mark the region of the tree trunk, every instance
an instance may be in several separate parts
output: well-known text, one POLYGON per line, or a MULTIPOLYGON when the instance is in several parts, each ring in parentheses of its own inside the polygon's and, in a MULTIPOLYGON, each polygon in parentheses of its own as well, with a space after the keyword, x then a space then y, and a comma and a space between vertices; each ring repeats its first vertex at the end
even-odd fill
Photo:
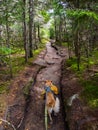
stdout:
POLYGON ((54 24, 55 36, 55 40, 57 43, 58 39, 57 28, 56 18, 54 14, 54 24))
POLYGON ((33 0, 29 0, 29 57, 33 57, 33 53, 32 50, 33 48, 32 49, 33 39, 33 11, 34 5, 33 4, 33 0))
MULTIPOLYGON (((80 68, 80 47, 79 34, 79 29, 77 30, 75 36, 76 34, 75 41, 75 54, 77 58, 77 69, 79 72, 80 68)), ((78 0, 76 0, 76 6, 79 10, 80 5, 80 1, 78 0)), ((77 28, 79 25, 79 20, 76 20, 76 21, 75 25, 77 22, 77 28)))
POLYGON ((1 34, 2 30, 2 26, 0 24, 0 43, 1 41, 1 36, 2 38, 1 34))
POLYGON ((34 23, 34 40, 35 46, 34 44, 34 49, 38 49, 38 47, 36 39, 36 25, 34 23))
POLYGON ((61 40, 62 27, 62 20, 61 16, 59 16, 60 20, 59 25, 59 42, 60 46, 62 41, 61 40))
POLYGON ((41 44, 40 32, 40 27, 38 23, 38 39, 41 44))
POLYGON ((26 10, 25 12, 26 4, 26 0, 23 0, 23 6, 24 4, 23 9, 23 40, 24 44, 25 56, 25 62, 28 62, 28 47, 27 40, 26 29, 27 31, 26 26, 26 10))
MULTIPOLYGON (((6 44, 10 50, 10 40, 9 31, 9 27, 8 14, 8 4, 6 0, 6 44)), ((10 74, 11 79, 13 76, 12 67, 11 54, 9 52, 8 56, 9 54, 9 62, 10 74)))

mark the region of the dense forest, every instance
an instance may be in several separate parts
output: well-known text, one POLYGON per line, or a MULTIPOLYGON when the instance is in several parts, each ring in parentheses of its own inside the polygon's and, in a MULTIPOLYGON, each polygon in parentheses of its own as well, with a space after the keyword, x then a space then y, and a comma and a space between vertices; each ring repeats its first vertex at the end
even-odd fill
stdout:
MULTIPOLYGON (((32 63, 40 53, 40 52, 44 50, 47 42, 52 42, 53 46, 58 47, 62 47, 67 48, 68 54, 68 58, 66 61, 66 65, 79 79, 80 83, 84 86, 84 90, 80 97, 87 101, 86 102, 90 108, 94 109, 98 108, 98 82, 97 84, 98 76, 98 1, 96 0, 39 0, 0 0, 0 99, 2 99, 2 96, 6 95, 10 92, 9 86, 12 81, 17 75, 23 71, 26 66, 30 66, 32 63), (88 78, 84 79, 83 75, 85 73, 86 77, 90 76, 89 80, 88 78)), ((0 113, 2 113, 3 106, 5 108, 4 102, 3 105, 2 107, 2 103, 5 100, 0 101, 0 113)))
POLYGON ((34 50, 39 49, 42 43, 43 43, 42 39, 49 39, 49 38, 53 39, 60 45, 65 44, 63 45, 67 44, 69 51, 69 57, 71 57, 70 54, 70 50, 74 50, 75 56, 77 60, 77 69, 80 70, 80 63, 83 58, 87 61, 87 65, 89 68, 90 62, 90 55, 97 50, 97 43, 98 39, 97 35, 98 27, 98 5, 97 1, 90 0, 84 1, 78 0, 74 1, 68 0, 70 1, 55 0, 51 1, 47 0, 45 1, 41 0, 31 1, 22 0, 17 1, 7 0, 1 0, 0 3, 0 57, 0 64, 1 66, 9 64, 11 78, 12 76, 13 70, 11 54, 18 52, 20 50, 19 54, 23 52, 24 50, 25 56, 25 61, 28 62, 28 58, 33 57, 34 50))

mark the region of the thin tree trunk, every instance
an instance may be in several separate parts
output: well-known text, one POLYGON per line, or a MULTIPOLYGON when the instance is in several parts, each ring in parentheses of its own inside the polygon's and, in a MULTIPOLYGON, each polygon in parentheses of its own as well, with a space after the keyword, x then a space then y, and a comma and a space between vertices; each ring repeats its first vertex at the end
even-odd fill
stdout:
POLYGON ((25 18, 26 20, 26 14, 24 13, 26 13, 25 9, 26 5, 26 0, 23 0, 23 6, 24 4, 23 11, 23 40, 24 44, 25 56, 25 62, 28 62, 28 49, 27 40, 26 29, 27 31, 26 27, 26 23, 25 18))
POLYGON ((1 41, 1 36, 2 38, 1 34, 2 30, 2 26, 0 24, 0 43, 1 41))
MULTIPOLYGON (((9 27, 8 14, 8 4, 6 0, 6 44, 10 50, 10 40, 9 31, 9 27)), ((13 76, 12 67, 11 54, 9 52, 9 61, 10 75, 11 79, 13 76)))
MULTIPOLYGON (((75 54, 77 58, 77 69, 79 72, 80 68, 80 46, 79 35, 79 31, 78 29, 75 35, 75 42, 74 40, 75 48, 75 54)), ((76 6, 79 10, 80 2, 79 0, 76 0, 76 6)), ((76 20, 77 24, 77 28, 79 25, 79 20, 76 20)))
POLYGON ((79 72, 80 68, 80 45, 79 41, 80 43, 79 38, 79 30, 78 32, 78 36, 77 39, 78 37, 77 41, 78 45, 77 43, 78 47, 77 45, 78 50, 77 61, 77 67, 79 72))
POLYGON ((57 26, 56 17, 54 15, 54 22, 55 34, 55 41, 58 42, 58 31, 57 26))
POLYGON ((38 49, 38 46, 36 40, 36 25, 34 23, 34 40, 35 46, 34 44, 34 49, 38 49))
POLYGON ((59 29, 59 43, 61 46, 61 20, 60 18, 59 29))
MULTIPOLYGON (((66 19, 65 16, 64 16, 63 20, 64 20, 63 25, 64 27, 63 27, 63 36, 62 37, 63 38, 62 40, 64 41, 66 41, 66 39, 65 39, 65 34, 67 34, 67 28, 66 28, 66 19)), ((68 38, 67 38, 67 42, 68 42, 68 38)), ((68 36, 67 36, 68 37, 68 36)))
POLYGON ((32 38, 33 34, 33 11, 34 5, 33 4, 33 0, 29 0, 29 57, 33 57, 33 53, 32 51, 33 47, 32 49, 33 40, 33 36, 32 38))
POLYGON ((41 42, 40 31, 40 27, 38 23, 38 39, 41 44, 41 42))

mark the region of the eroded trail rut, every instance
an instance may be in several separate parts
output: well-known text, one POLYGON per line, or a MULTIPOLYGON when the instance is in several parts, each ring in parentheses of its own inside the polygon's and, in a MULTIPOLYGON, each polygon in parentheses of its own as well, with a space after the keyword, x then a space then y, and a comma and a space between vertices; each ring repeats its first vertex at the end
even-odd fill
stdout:
MULTIPOLYGON (((52 80, 55 85, 58 86, 58 87, 60 91, 60 87, 61 69, 61 63, 62 61, 66 56, 65 57, 63 53, 63 56, 58 55, 56 50, 52 47, 51 48, 51 43, 47 43, 46 47, 46 51, 42 52, 42 54, 35 60, 34 64, 37 64, 44 67, 40 70, 36 77, 36 80, 34 84, 33 84, 31 89, 30 92, 29 102, 27 104, 24 119, 19 130, 45 130, 44 119, 44 101, 40 96, 42 91, 44 87, 44 81, 47 80, 52 80)), ((67 125, 64 120, 64 116, 65 116, 63 112, 61 96, 59 95, 61 101, 61 105, 60 112, 57 117, 53 117, 53 124, 51 125, 48 123, 49 130, 68 130, 67 127, 67 125)))

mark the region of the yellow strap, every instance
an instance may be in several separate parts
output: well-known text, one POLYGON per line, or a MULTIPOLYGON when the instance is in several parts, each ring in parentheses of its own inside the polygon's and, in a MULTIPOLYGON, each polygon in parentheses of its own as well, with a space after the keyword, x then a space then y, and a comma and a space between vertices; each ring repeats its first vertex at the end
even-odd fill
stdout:
POLYGON ((52 85, 51 88, 52 91, 56 94, 58 94, 58 88, 56 86, 52 85))

